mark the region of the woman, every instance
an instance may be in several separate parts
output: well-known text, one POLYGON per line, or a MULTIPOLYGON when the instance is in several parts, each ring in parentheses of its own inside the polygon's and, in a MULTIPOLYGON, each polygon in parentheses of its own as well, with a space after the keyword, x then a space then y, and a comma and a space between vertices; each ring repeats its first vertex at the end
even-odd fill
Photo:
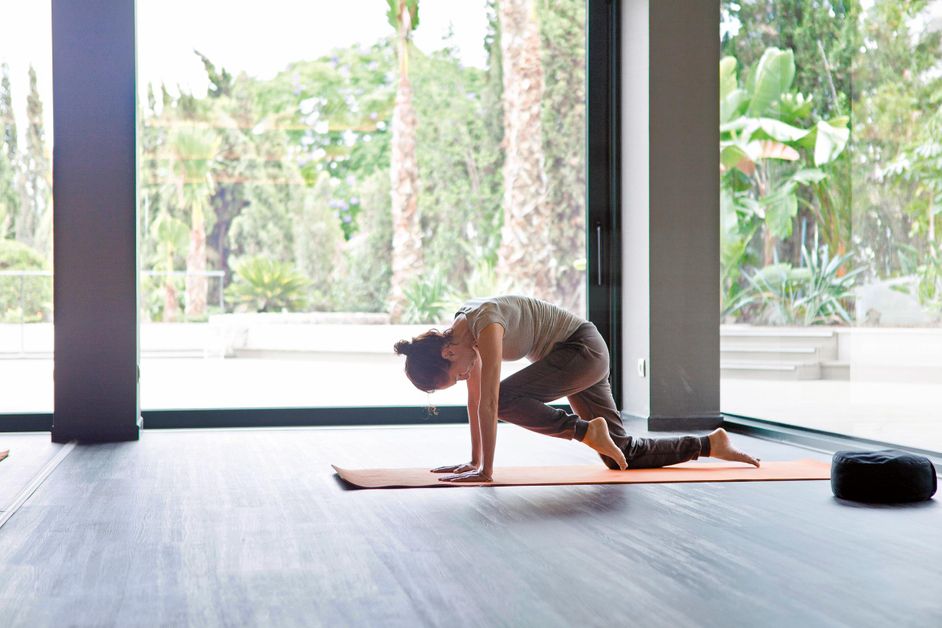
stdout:
POLYGON ((451 327, 442 332, 431 330, 413 339, 396 342, 395 353, 406 356, 405 373, 418 389, 428 392, 449 388, 459 381, 467 382, 472 447, 471 462, 432 469, 437 473, 449 473, 440 480, 452 482, 492 482, 498 418, 542 434, 567 439, 577 439, 595 450, 610 469, 659 467, 707 456, 759 465, 758 460, 734 449, 725 430, 719 429, 704 437, 637 438, 627 435, 609 385, 609 350, 595 325, 545 301, 523 296, 501 296, 468 301, 460 308, 451 327), (526 357, 532 364, 501 381, 501 363, 526 357), (568 398, 575 415, 545 404, 564 396, 568 398))

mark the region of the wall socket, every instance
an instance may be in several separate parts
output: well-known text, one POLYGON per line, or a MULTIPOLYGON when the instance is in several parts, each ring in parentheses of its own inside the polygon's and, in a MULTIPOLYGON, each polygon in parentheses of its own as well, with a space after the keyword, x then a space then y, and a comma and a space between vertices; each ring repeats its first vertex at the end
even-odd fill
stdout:
POLYGON ((637 360, 637 372, 639 377, 644 378, 646 377, 646 360, 643 358, 637 360))

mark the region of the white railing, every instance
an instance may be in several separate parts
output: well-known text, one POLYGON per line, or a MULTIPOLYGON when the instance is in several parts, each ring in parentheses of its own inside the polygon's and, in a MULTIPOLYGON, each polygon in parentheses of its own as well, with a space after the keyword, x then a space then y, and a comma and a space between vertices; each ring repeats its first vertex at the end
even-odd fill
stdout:
MULTIPOLYGON (((223 288, 224 284, 225 271, 219 270, 213 271, 202 271, 198 272, 192 271, 141 271, 141 274, 147 276, 196 276, 217 277, 220 279, 219 284, 218 301, 220 312, 225 312, 224 297, 224 292, 223 288)), ((188 322, 186 312, 184 309, 184 322, 188 322)))
POLYGON ((20 336, 20 355, 25 355, 25 278, 38 276, 43 277, 52 277, 53 273, 49 271, 25 270, 16 270, 8 271, 0 271, 0 277, 19 277, 19 286, 20 336))
MULTIPOLYGON (((18 297, 19 309, 19 357, 26 356, 26 326, 25 315, 26 295, 25 286, 27 277, 53 277, 53 271, 31 270, 2 270, 0 274, 0 279, 7 277, 19 278, 19 293, 18 297)), ((199 271, 159 271, 145 270, 140 273, 146 276, 202 276, 219 278, 218 303, 221 312, 225 311, 223 279, 226 273, 221 270, 199 271)), ((38 353, 49 354, 49 349, 44 349, 38 353)), ((188 322, 186 313, 184 309, 184 322, 188 322)), ((54 317, 54 312, 51 312, 51 317, 54 317)), ((4 352, 0 348, 0 353, 4 352)))

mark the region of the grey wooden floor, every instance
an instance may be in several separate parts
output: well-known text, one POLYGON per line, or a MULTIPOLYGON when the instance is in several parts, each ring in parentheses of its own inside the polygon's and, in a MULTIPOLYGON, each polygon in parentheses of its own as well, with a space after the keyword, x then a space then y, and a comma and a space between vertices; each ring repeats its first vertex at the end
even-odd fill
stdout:
MULTIPOLYGON (((866 507, 834 500, 827 482, 796 482, 416 489, 368 491, 346 489, 329 466, 425 466, 464 461, 467 450, 466 425, 402 429, 145 431, 140 442, 76 446, 0 531, 0 624, 6 626, 129 625, 398 626, 942 626, 942 509, 937 500, 909 507, 866 507)), ((497 464, 580 464, 597 459, 581 444, 542 437, 504 424, 500 427, 497 464)), ((768 460, 823 456, 808 450, 737 436, 741 446, 768 460)))
POLYGON ((14 503, 22 490, 29 485, 32 479, 43 470, 46 464, 51 462, 65 445, 51 442, 49 433, 0 433, 0 450, 10 450, 10 456, 0 462, 0 517, 14 503))

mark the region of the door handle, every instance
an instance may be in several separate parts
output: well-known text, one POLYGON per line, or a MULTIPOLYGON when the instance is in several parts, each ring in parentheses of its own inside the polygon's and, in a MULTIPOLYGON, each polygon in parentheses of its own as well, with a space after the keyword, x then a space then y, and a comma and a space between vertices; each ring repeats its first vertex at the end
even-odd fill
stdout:
POLYGON ((596 235, 597 243, 596 241, 597 263, 597 285, 602 287, 602 241, 601 234, 602 228, 601 223, 596 223, 596 235))

